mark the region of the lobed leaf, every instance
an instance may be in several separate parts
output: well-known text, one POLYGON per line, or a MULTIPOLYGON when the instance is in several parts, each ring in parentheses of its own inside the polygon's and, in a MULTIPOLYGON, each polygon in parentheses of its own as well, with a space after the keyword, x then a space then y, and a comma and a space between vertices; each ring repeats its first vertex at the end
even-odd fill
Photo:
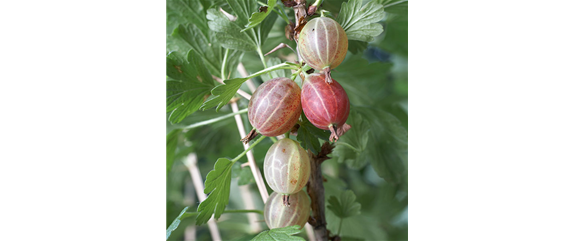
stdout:
POLYGON ((359 114, 356 111, 352 110, 346 122, 348 124, 352 126, 352 130, 345 134, 336 144, 337 147, 334 151, 334 157, 338 157, 338 162, 345 162, 349 168, 358 170, 364 167, 369 161, 369 151, 374 151, 367 149, 367 147, 371 130, 369 123, 363 120, 359 114))
POLYGON ((257 0, 226 0, 229 6, 232 10, 234 15, 237 17, 236 22, 238 24, 241 26, 244 26, 248 24, 250 18, 252 13, 258 11, 258 5, 257 0))
POLYGON ((375 118, 379 120, 374 123, 378 132, 371 135, 372 141, 369 141, 369 148, 376 148, 377 151, 372 153, 371 164, 379 176, 383 178, 388 182, 392 184, 401 184, 406 181, 406 163, 408 151, 408 136, 407 132, 396 117, 389 113, 381 110, 373 110, 359 109, 363 115, 370 119, 375 118))
POLYGON ((185 217, 183 217, 185 213, 189 207, 185 207, 178 216, 174 220, 167 229, 166 232, 166 240, 170 237, 171 233, 178 227, 181 222, 181 220, 185 217))
POLYGON ((257 0, 233 0, 227 2, 237 17, 236 21, 231 21, 221 12, 215 9, 209 9, 207 12, 208 26, 214 33, 220 44, 225 48, 243 51, 254 51, 261 47, 274 24, 278 14, 269 14, 258 26, 254 26, 250 31, 242 31, 243 27, 249 22, 249 17, 252 13, 257 11, 257 0))
POLYGON ((168 18, 167 25, 173 24, 176 26, 180 24, 186 24, 190 23, 198 27, 198 28, 203 34, 207 34, 208 30, 207 21, 205 18, 206 11, 209 7, 196 0, 166 0, 166 13, 168 18))
POLYGON ((249 17, 248 23, 245 27, 241 32, 243 32, 250 29, 255 27, 261 23, 270 13, 272 13, 273 8, 276 6, 277 1, 275 0, 268 0, 267 4, 267 8, 266 11, 259 12, 259 11, 253 13, 250 18, 249 17))
MULTIPOLYGON (((168 38, 167 43, 169 48, 177 50, 189 50, 189 48, 193 49, 203 60, 211 73, 215 73, 220 74, 224 56, 224 50, 217 41, 216 33, 210 31, 206 34, 202 33, 196 26, 189 24, 187 25, 179 25, 168 38)), ((228 61, 226 69, 233 70, 237 67, 239 61, 243 53, 237 50, 230 50, 227 59, 228 61)))
POLYGON ((353 131, 346 134, 340 138, 334 151, 334 156, 339 156, 339 162, 346 162, 349 167, 358 169, 369 163, 370 163, 377 174, 389 183, 397 185, 401 184, 406 181, 406 168, 408 144, 408 134, 398 119, 388 112, 375 108, 370 108, 354 106, 349 117, 351 125, 355 124, 353 131), (355 120, 360 120, 365 124, 357 124, 355 120), (362 133, 358 135, 355 133, 362 133))
POLYGON ((166 63, 167 63, 166 69, 168 78, 167 83, 166 111, 171 113, 168 119, 172 123, 179 123, 186 117, 198 110, 202 103, 204 96, 209 94, 211 89, 215 86, 210 73, 206 68, 201 59, 193 50, 189 50, 187 59, 183 59, 179 53, 175 52, 168 54, 166 63))
POLYGON ((383 32, 383 26, 377 22, 382 20, 384 17, 383 5, 374 2, 370 2, 361 8, 362 4, 362 0, 350 0, 350 1, 341 5, 341 10, 338 15, 336 21, 339 22, 345 31, 349 40, 357 40, 367 42, 373 41, 375 36, 377 36, 383 32))
POLYGON ((356 197, 353 191, 349 190, 345 190, 347 191, 342 192, 338 200, 335 196, 331 196, 329 200, 329 205, 326 207, 329 209, 338 217, 342 219, 360 214, 361 204, 355 201, 356 197))
POLYGON ((234 49, 242 51, 255 51, 258 45, 254 36, 244 32, 241 32, 241 28, 242 29, 238 23, 230 21, 223 13, 214 9, 209 9, 207 13, 208 24, 211 30, 215 32, 218 40, 224 48, 234 49))
POLYGON ((267 241, 271 240, 280 241, 302 241, 306 240, 302 238, 297 236, 291 236, 299 233, 303 230, 300 230, 300 226, 296 225, 292 226, 280 228, 277 228, 264 231, 260 233, 251 240, 254 241, 267 241))
POLYGON ((204 193, 209 195, 204 201, 199 204, 198 211, 199 213, 196 220, 196 225, 206 224, 213 214, 216 220, 220 217, 229 201, 231 178, 232 163, 229 159, 223 158, 219 158, 214 165, 214 170, 210 171, 206 177, 204 193))

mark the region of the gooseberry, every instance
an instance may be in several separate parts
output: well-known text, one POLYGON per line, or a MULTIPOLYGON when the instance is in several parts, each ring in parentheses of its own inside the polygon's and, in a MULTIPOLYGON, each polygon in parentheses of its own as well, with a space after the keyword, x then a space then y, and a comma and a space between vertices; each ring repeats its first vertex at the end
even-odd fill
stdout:
POLYGON ((348 41, 347 36, 341 25, 331 18, 325 17, 319 17, 311 20, 305 25, 299 34, 298 41, 298 48, 301 58, 310 66, 315 69, 324 71, 327 76, 327 80, 330 84, 330 71, 338 66, 344 59, 346 55, 348 47, 348 41))
POLYGON ((284 204, 283 199, 283 195, 275 192, 270 195, 264 207, 264 217, 266 223, 270 229, 298 225, 302 228, 308 220, 310 215, 310 199, 304 190, 298 192, 289 196, 290 204, 288 205, 284 204))
POLYGON ((280 194, 290 194, 298 192, 307 184, 310 176, 310 161, 307 153, 298 142, 288 138, 285 138, 278 141, 271 146, 266 154, 263 167, 266 180, 271 189, 280 194))
POLYGON ((279 77, 267 81, 260 85, 253 94, 250 100, 248 108, 248 118, 253 127, 261 134, 267 136, 277 136, 285 133, 293 127, 299 118, 301 111, 301 89, 295 82, 288 78, 283 77, 279 77))
MULTIPOLYGON (((350 110, 350 105, 348 97, 342 86, 335 80, 330 84, 325 82, 325 76, 321 74, 310 74, 305 80, 302 87, 301 100, 303 112, 309 121, 318 128, 325 130, 331 130, 331 132, 336 134, 336 130, 344 125, 348 117, 350 110)), ((338 140, 338 134, 332 137, 338 140)))

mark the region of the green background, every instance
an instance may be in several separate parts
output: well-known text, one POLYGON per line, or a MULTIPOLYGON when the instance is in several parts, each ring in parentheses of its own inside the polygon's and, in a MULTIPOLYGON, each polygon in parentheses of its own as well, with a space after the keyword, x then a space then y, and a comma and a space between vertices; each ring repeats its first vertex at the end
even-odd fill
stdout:
POLYGON ((573 16, 574 2, 570 1, 409 1, 409 107, 410 111, 409 126, 409 240, 572 240, 574 181, 572 177, 574 157, 571 153, 574 148, 573 129, 574 100, 571 93, 574 86, 573 16))

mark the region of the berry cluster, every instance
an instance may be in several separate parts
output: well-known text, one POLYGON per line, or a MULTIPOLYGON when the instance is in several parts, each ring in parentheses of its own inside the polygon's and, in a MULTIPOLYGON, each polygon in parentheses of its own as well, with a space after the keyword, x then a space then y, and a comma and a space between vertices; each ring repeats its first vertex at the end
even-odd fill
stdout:
MULTIPOLYGON (((281 77, 272 79, 261 84, 253 94, 249 103, 248 110, 249 121, 258 133, 267 136, 277 136, 290 132, 299 119, 302 111, 311 123, 318 128, 331 131, 330 141, 336 141, 350 126, 345 123, 349 114, 350 108, 349 100, 345 91, 339 83, 331 78, 331 70, 339 65, 343 60, 346 54, 348 46, 347 36, 341 26, 335 21, 326 17, 319 17, 311 20, 303 28, 299 34, 297 48, 300 56, 304 63, 321 72, 317 74, 309 74, 303 81, 301 89, 292 79, 281 77)), ((270 196, 265 205, 264 214, 267 225, 271 228, 276 228, 297 225, 303 227, 310 215, 310 199, 306 192, 301 190, 306 186, 310 176, 310 163, 309 156, 299 143, 289 138, 283 138, 272 145, 265 156, 264 167, 264 172, 267 183, 274 192, 270 196)))

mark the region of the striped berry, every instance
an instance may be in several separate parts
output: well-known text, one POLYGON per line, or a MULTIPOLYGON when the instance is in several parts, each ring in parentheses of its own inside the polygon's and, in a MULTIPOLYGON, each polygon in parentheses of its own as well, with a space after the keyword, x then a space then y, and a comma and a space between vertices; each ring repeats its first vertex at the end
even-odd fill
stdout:
POLYGON ((290 194, 298 192, 307 184, 310 174, 310 163, 309 158, 305 150, 301 147, 299 143, 289 138, 285 138, 278 141, 271 146, 267 152, 264 162, 264 172, 266 180, 271 189, 280 194, 290 194))
POLYGON ((301 58, 311 67, 318 70, 324 70, 328 76, 327 82, 330 82, 330 70, 336 68, 344 59, 346 55, 348 47, 348 42, 347 35, 339 23, 332 19, 327 17, 319 17, 311 20, 305 25, 299 34, 298 41, 298 48, 301 58))
POLYGON ((261 134, 267 136, 277 136, 285 133, 293 127, 299 118, 301 111, 301 89, 295 82, 288 78, 278 77, 265 82, 258 87, 251 97, 248 108, 248 118, 253 127, 261 134))
POLYGON ((266 223, 270 229, 298 225, 302 228, 310 217, 310 199, 304 190, 296 193, 289 195, 289 205, 284 204, 282 195, 275 192, 270 195, 264 207, 264 217, 266 223))
MULTIPOLYGON (((320 74, 310 74, 305 80, 303 84, 301 96, 302 96, 302 106, 304 114, 310 122, 318 128, 325 130, 331 130, 332 134, 336 132, 337 128, 342 127, 345 123, 348 117, 350 110, 350 105, 348 97, 342 86, 335 80, 330 84, 325 82, 325 76, 320 74)), ((336 134, 333 139, 339 139, 336 134)))

